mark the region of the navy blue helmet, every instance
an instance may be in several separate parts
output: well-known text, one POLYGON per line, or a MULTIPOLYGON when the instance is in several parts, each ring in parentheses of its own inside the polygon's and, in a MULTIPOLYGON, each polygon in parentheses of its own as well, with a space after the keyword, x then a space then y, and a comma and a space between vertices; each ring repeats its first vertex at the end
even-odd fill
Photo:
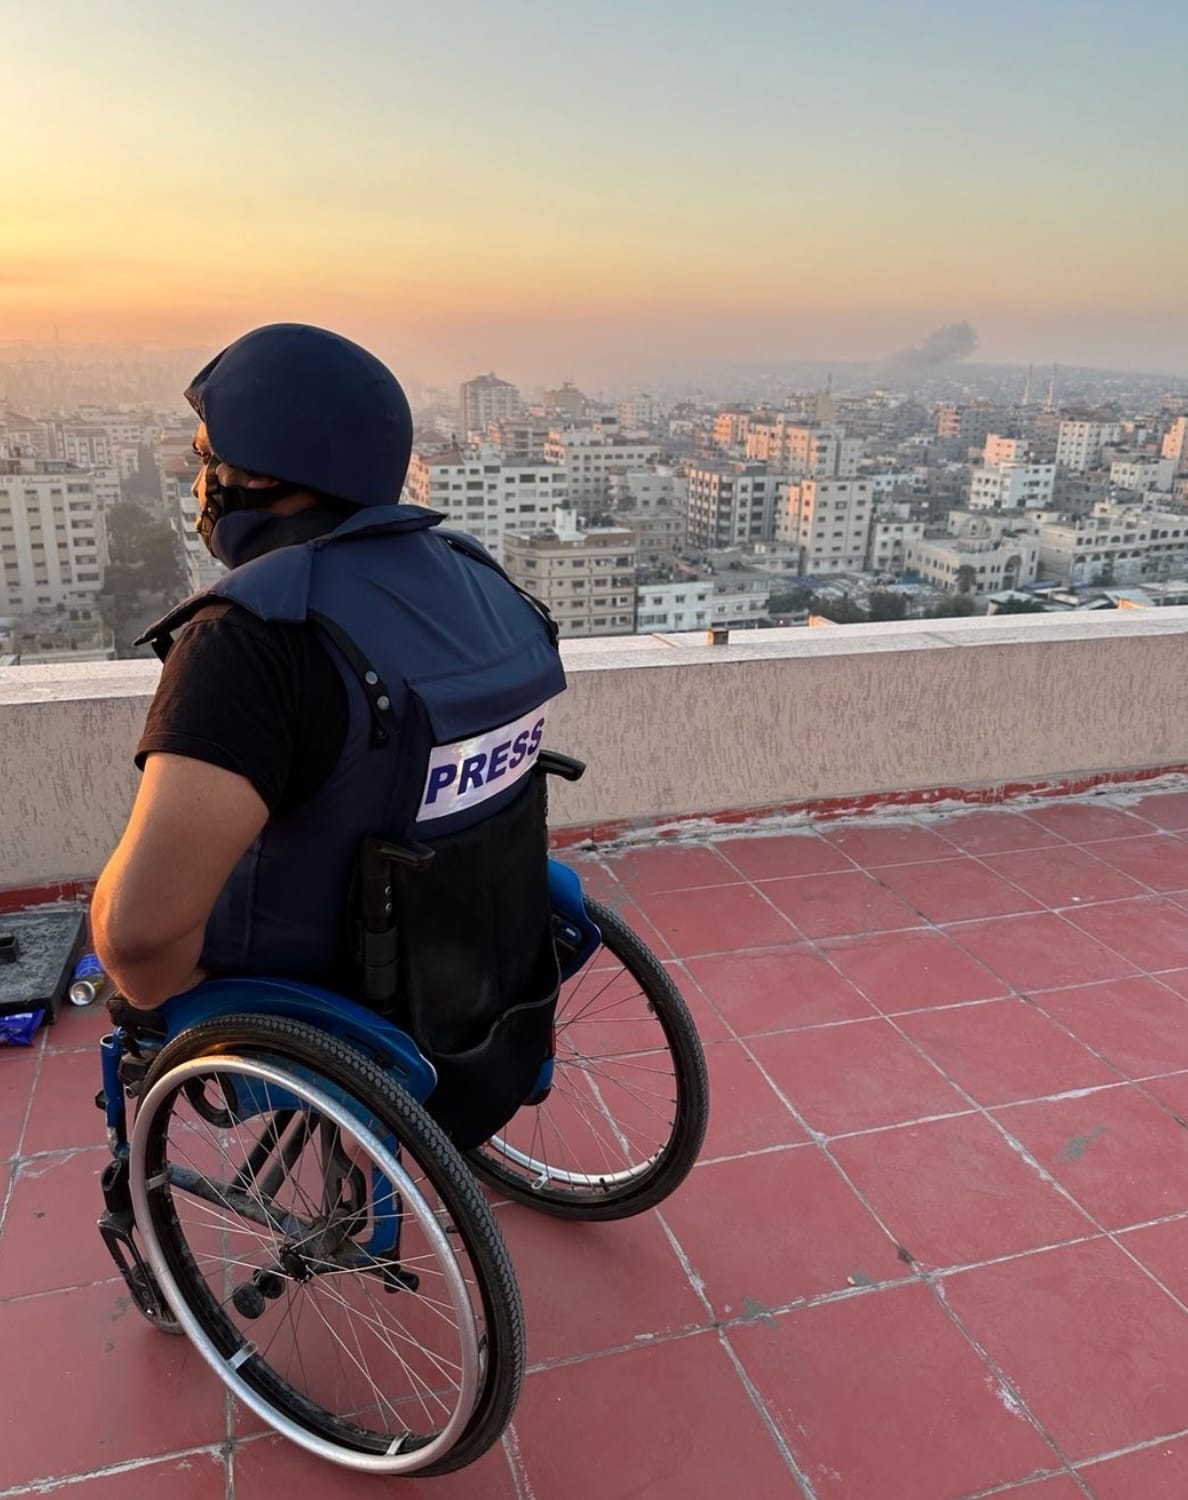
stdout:
POLYGON ((206 426, 211 447, 223 463, 362 506, 389 505, 398 502, 412 451, 412 419, 405 392, 387 367, 363 348, 338 334, 304 324, 274 324, 252 330, 230 345, 207 364, 184 392, 187 399, 206 426))

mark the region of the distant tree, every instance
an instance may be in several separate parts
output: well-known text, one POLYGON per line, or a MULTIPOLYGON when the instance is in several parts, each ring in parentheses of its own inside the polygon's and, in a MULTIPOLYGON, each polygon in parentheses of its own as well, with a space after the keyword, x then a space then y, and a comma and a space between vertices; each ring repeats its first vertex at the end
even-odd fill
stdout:
POLYGON ((892 621, 904 619, 907 613, 907 598, 902 593, 886 590, 877 590, 872 592, 869 598, 869 617, 870 621, 892 621))
POLYGON ((837 624, 858 623, 865 623, 869 618, 865 610, 848 597, 842 597, 838 599, 819 599, 814 602, 813 612, 837 624))
POLYGON ((767 612, 774 615, 796 613, 810 609, 813 605, 814 595, 811 589, 801 586, 786 591, 773 593, 767 601, 767 612))
POLYGON ((148 592, 162 594, 179 592, 183 586, 183 581, 176 536, 170 524, 164 520, 152 524, 141 533, 139 544, 139 557, 141 564, 141 587, 148 592))
POLYGON ((1045 605, 1037 599, 1007 599, 996 605, 994 610, 994 614, 1020 614, 1044 612, 1048 612, 1045 605))
POLYGON ((976 570, 972 564, 964 564, 959 567, 957 573, 957 586, 959 594, 968 595, 974 591, 977 575, 976 570))
POLYGON ((113 563, 131 564, 137 561, 140 537, 145 528, 152 525, 150 517, 140 505, 123 499, 111 507, 106 516, 106 524, 111 559, 113 563))
POLYGON ((947 618, 973 615, 976 611, 976 606, 972 596, 967 593, 960 593, 946 597, 925 611, 925 618, 947 618))

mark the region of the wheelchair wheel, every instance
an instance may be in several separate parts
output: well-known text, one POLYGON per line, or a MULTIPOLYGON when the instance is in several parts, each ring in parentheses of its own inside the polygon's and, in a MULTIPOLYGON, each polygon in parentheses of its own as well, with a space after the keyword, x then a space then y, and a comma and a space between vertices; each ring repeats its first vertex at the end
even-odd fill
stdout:
POLYGON ((587 911, 602 933, 603 945, 562 988, 556 1019, 556 1052, 552 1088, 542 1103, 522 1107, 501 1133, 468 1155, 477 1175, 513 1199, 560 1217, 591 1220, 619 1219, 651 1209, 675 1190, 690 1172, 703 1142, 708 1116, 708 1084, 703 1051, 688 1009, 666 970, 641 940, 612 910, 587 900, 587 911))
POLYGON ((418 1103, 365 1054, 308 1025, 273 1017, 239 1016, 202 1023, 164 1047, 147 1074, 130 1141, 130 1183, 136 1222, 150 1264, 183 1330, 235 1395, 279 1432, 326 1460, 377 1474, 443 1473, 471 1463, 500 1437, 514 1409, 523 1374, 523 1329, 518 1287, 496 1223, 462 1158, 418 1103))

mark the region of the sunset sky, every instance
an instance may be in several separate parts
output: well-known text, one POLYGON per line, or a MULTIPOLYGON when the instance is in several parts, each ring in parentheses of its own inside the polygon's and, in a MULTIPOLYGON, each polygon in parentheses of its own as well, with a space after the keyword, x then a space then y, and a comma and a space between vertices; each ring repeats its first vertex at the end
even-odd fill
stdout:
POLYGON ((599 0, 286 1, 6 0, 0 47, 0 340, 53 338, 213 347, 253 324, 280 318, 323 322, 361 339, 421 378, 450 379, 492 366, 521 379, 554 379, 684 357, 874 358, 958 318, 978 328, 981 359, 1099 363, 1188 373, 1188 6, 1181 0, 997 0, 993 6, 925 0, 599 0))

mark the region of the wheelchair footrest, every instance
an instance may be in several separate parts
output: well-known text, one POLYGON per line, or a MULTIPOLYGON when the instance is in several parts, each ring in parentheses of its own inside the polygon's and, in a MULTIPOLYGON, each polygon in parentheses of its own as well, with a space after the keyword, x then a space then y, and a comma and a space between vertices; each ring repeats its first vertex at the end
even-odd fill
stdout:
POLYGON ((106 1210, 98 1222, 100 1235, 123 1277, 133 1302, 150 1323, 164 1331, 178 1334, 182 1331, 165 1300, 154 1274, 135 1243, 134 1231, 135 1227, 128 1181, 128 1165, 125 1159, 115 1159, 105 1168, 101 1181, 106 1210))

